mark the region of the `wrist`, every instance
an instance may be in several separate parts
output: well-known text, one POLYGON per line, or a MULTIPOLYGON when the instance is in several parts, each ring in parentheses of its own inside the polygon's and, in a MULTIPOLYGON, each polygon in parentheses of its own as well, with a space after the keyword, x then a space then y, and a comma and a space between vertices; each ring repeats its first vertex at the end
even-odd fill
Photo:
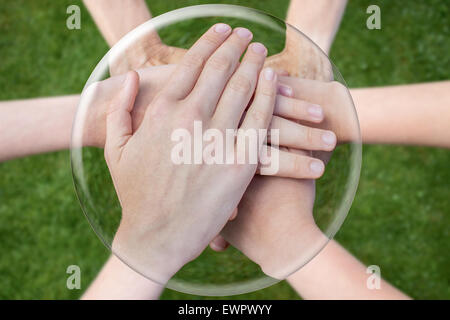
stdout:
POLYGON ((152 238, 151 232, 145 232, 142 236, 138 229, 132 226, 126 227, 122 221, 113 240, 112 247, 113 253, 119 257, 136 271, 155 282, 161 285, 165 285, 181 268, 185 263, 179 260, 180 255, 173 253, 169 246, 169 242, 165 241, 160 238, 152 238))
POLYGON ((130 65, 134 67, 134 69, 138 69, 144 66, 156 56, 165 46, 155 31, 149 35, 144 35, 139 39, 134 41, 126 51, 126 58, 130 65))
POLYGON ((165 286, 163 286, 150 280, 136 272, 124 263, 118 258, 116 256, 112 255, 105 264, 97 277, 84 294, 82 298, 86 300, 98 299, 107 300, 118 299, 122 300, 135 299, 158 299, 165 286))
POLYGON ((305 265, 315 253, 319 251, 326 244, 328 240, 314 222, 304 225, 290 236, 287 243, 281 243, 278 248, 270 251, 276 254, 266 258, 260 266, 263 272, 267 275, 276 279, 282 280, 287 278, 305 265))

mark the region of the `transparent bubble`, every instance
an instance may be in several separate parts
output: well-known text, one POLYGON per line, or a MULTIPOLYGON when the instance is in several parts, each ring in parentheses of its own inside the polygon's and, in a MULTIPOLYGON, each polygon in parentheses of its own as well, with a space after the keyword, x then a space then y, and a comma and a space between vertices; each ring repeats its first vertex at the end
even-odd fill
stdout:
MULTIPOLYGON (((346 216, 353 200, 359 179, 361 159, 361 145, 358 121, 352 100, 341 74, 325 54, 305 35, 283 21, 263 12, 244 7, 228 5, 201 5, 175 10, 149 20, 129 33, 107 53, 95 68, 85 85, 74 124, 71 155, 73 175, 76 190, 82 209, 94 230, 109 249, 121 218, 121 210, 109 172, 104 159, 103 149, 105 126, 104 106, 99 96, 111 96, 124 77, 116 76, 131 68, 145 68, 138 70, 141 80, 139 95, 134 107, 137 115, 142 114, 158 86, 168 73, 166 64, 177 62, 184 52, 181 48, 188 49, 208 29, 215 23, 222 22, 234 27, 246 27, 254 33, 253 42, 262 42, 268 49, 269 65, 278 70, 287 71, 291 77, 310 79, 321 88, 323 95, 321 102, 329 105, 325 123, 336 123, 335 129, 341 142, 332 153, 315 153, 323 159, 330 159, 323 176, 316 181, 316 195, 313 215, 315 222, 325 236, 317 239, 309 239, 307 233, 296 236, 299 246, 293 246, 287 254, 294 257, 283 268, 287 275, 299 269, 314 257, 338 231, 346 216), (147 66, 158 66, 158 80, 144 71, 147 66), (97 82, 106 80, 110 86, 99 86, 97 82), (159 45, 157 33, 165 46, 159 45)), ((246 293, 267 287, 279 281, 264 274, 259 267, 238 250, 230 246, 225 252, 217 253, 208 248, 196 259, 186 265, 165 285, 172 289, 191 294, 220 296, 246 293)), ((125 258, 126 252, 113 252, 133 269, 152 280, 151 272, 137 263, 132 263, 125 258)))

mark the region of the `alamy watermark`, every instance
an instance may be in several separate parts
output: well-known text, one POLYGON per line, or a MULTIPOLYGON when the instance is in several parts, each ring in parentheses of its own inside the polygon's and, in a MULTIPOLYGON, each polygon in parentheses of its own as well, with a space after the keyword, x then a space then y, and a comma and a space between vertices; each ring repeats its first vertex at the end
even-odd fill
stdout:
POLYGON ((370 275, 366 281, 366 285, 369 290, 377 290, 381 289, 381 271, 379 266, 375 265, 371 265, 367 267, 366 272, 366 273, 370 274, 370 275))
POLYGON ((77 289, 77 290, 81 289, 81 270, 79 266, 77 265, 71 265, 67 267, 66 272, 69 276, 67 279, 66 283, 66 287, 70 290, 72 290, 77 289))
POLYGON ((184 128, 175 129, 171 135, 171 141, 176 142, 171 151, 171 159, 174 164, 248 164, 261 164, 260 171, 262 175, 272 175, 278 172, 279 166, 279 151, 276 147, 264 146, 268 134, 272 145, 278 146, 279 142, 279 129, 226 129, 225 132, 214 128, 209 128, 203 132, 202 121, 194 121, 193 133, 184 128))
POLYGON ((66 25, 69 30, 77 30, 81 29, 81 11, 79 6, 77 5, 71 5, 67 7, 66 12, 66 13, 70 15, 66 20, 66 25))
POLYGON ((377 29, 381 29, 381 10, 379 6, 377 5, 371 5, 367 7, 366 13, 371 15, 367 18, 366 25, 369 30, 377 29))

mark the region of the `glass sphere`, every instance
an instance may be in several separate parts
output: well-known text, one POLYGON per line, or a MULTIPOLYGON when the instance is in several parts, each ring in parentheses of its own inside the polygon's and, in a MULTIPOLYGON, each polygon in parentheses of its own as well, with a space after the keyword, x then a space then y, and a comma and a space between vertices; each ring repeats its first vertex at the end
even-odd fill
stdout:
MULTIPOLYGON (((119 41, 99 62, 86 82, 75 119, 72 140, 71 157, 74 185, 82 208, 93 229, 106 246, 110 248, 121 218, 121 208, 104 157, 102 148, 89 140, 92 121, 98 130, 104 130, 104 124, 94 116, 97 102, 95 94, 86 89, 96 82, 114 77, 130 68, 127 54, 133 51, 138 58, 140 52, 146 52, 139 63, 142 68, 175 63, 184 51, 178 48, 189 49, 196 40, 215 23, 226 23, 233 27, 246 27, 254 33, 253 41, 263 43, 268 50, 268 65, 279 71, 287 72, 290 76, 328 83, 340 83, 340 95, 347 95, 347 99, 332 97, 336 103, 336 112, 331 112, 330 117, 340 117, 341 129, 345 129, 345 137, 332 153, 316 153, 317 157, 329 159, 324 175, 316 181, 316 195, 313 213, 315 222, 325 236, 319 240, 307 242, 308 246, 296 254, 295 264, 286 266, 290 273, 299 269, 314 257, 338 231, 348 213, 358 185, 361 161, 361 142, 357 115, 345 82, 338 70, 321 49, 300 31, 279 19, 261 11, 233 5, 200 5, 175 10, 154 18, 136 28, 119 41), (165 50, 154 44, 161 38, 165 50)), ((169 288, 189 294, 222 296, 246 293, 267 287, 279 281, 264 274, 259 267, 238 250, 230 246, 226 251, 218 253, 208 248, 196 259, 186 265, 165 285, 169 288)), ((155 281, 141 266, 126 261, 119 252, 114 252, 122 261, 141 274, 155 281)))

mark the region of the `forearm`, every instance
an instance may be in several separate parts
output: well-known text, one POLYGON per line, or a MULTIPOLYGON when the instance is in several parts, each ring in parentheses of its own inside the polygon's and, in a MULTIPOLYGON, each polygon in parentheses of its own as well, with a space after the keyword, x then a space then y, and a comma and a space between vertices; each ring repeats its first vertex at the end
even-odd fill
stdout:
POLYGON ((38 153, 54 151, 68 148, 70 144, 71 129, 74 116, 79 100, 79 95, 70 95, 57 97, 7 101, 0 103, 0 162, 10 159, 38 153))
POLYGON ((351 92, 359 118, 363 142, 368 143, 423 145, 450 148, 450 81, 441 82, 373 88, 352 89, 351 92))
POLYGON ((305 299, 355 299, 359 300, 374 299, 408 299, 407 296, 382 279, 380 289, 369 289, 367 286, 367 280, 370 275, 366 273, 366 267, 343 248, 336 242, 332 240, 316 257, 301 269, 286 279, 294 289, 305 299))
POLYGON ((85 300, 95 300, 99 299, 104 300, 139 300, 158 299, 162 292, 164 287, 144 277, 133 270, 126 265, 115 256, 111 256, 105 264, 96 278, 81 298, 85 300))
POLYGON ((300 30, 318 44, 321 49, 328 53, 337 31, 348 0, 291 0, 287 16, 287 22, 300 30))
MULTIPOLYGON (((144 0, 83 0, 100 31, 110 46, 112 46, 131 30, 152 18, 151 14, 144 0)), ((156 32, 152 34, 153 41, 160 41, 159 37, 156 32)))

